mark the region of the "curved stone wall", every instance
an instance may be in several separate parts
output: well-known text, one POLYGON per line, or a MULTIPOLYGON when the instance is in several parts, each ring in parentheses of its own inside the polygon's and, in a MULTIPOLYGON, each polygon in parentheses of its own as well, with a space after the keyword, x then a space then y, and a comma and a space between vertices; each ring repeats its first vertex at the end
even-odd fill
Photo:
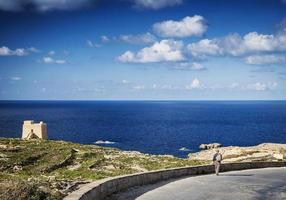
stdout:
MULTIPOLYGON (((131 187, 149 184, 173 178, 176 178, 184 176, 195 175, 207 174, 214 173, 214 169, 213 165, 205 165, 203 166, 198 166, 177 168, 147 172, 128 175, 108 178, 93 182, 82 187, 64 198, 64 200, 104 200, 106 196, 110 195, 113 193, 118 192, 131 187)), ((231 171, 249 169, 263 168, 270 167, 286 167, 286 162, 245 162, 241 163, 232 163, 222 164, 221 171, 231 171)))

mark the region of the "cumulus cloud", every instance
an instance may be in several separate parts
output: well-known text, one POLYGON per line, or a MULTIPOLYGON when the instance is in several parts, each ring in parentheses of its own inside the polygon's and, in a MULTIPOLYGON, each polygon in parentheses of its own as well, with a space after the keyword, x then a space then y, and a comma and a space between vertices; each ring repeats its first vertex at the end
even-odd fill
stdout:
POLYGON ((156 41, 156 37, 150 33, 144 33, 146 34, 131 35, 133 34, 125 35, 121 35, 119 36, 119 40, 127 43, 134 44, 150 44, 155 42, 156 41))
POLYGON ((261 65, 276 64, 285 63, 286 61, 286 57, 284 56, 278 55, 274 55, 270 54, 272 55, 252 55, 245 58, 245 62, 248 64, 255 65, 261 65))
POLYGON ((180 70, 192 70, 196 71, 205 70, 207 69, 200 63, 194 62, 180 62, 182 63, 178 63, 173 66, 173 69, 180 70))
POLYGON ((218 44, 214 40, 204 39, 196 43, 192 43, 187 46, 187 48, 193 56, 197 57, 201 57, 207 55, 218 55, 221 53, 221 49, 218 44))
POLYGON ((134 6, 138 8, 151 9, 155 10, 163 8, 168 7, 179 5, 183 3, 183 0, 134 0, 134 6))
POLYGON ((32 47, 28 49, 20 48, 13 50, 12 50, 5 46, 1 47, 0 48, 0 56, 23 56, 28 55, 30 52, 34 52, 34 50, 37 50, 33 47, 32 47))
POLYGON ((182 52, 183 47, 183 43, 181 41, 177 41, 173 40, 169 39, 171 40, 161 40, 160 42, 156 42, 152 45, 150 47, 146 47, 140 50, 136 53, 130 52, 132 51, 127 51, 116 59, 120 60, 118 61, 125 62, 143 63, 162 62, 168 62, 181 61, 185 59, 182 52))
MULTIPOLYGON (((273 35, 267 35, 259 34, 256 32, 253 32, 246 34, 243 39, 244 44, 247 50, 252 51, 268 51, 279 50, 280 48, 285 51, 286 47, 282 47, 280 46, 280 42, 282 42, 283 38, 277 37, 276 37, 273 35)), ((286 41, 286 40, 284 41, 285 43, 286 41)), ((284 39, 286 39, 285 37, 284 39)))
POLYGON ((192 17, 188 16, 184 18, 180 21, 175 21, 171 20, 160 22, 154 24, 153 27, 154 32, 163 37, 181 37, 200 36, 207 31, 207 26, 206 21, 202 16, 196 15, 192 17))
POLYGON ((88 6, 96 2, 96 0, 0 0, 0 8, 1 10, 10 11, 21 11, 27 9, 34 9, 40 11, 61 10, 73 10, 87 6, 88 6))
POLYGON ((242 37, 237 34, 232 34, 225 37, 212 39, 213 40, 205 39, 198 42, 189 44, 187 47, 191 54, 195 56, 200 57, 211 55, 211 56, 216 55, 222 55, 241 56, 252 53, 267 52, 265 53, 280 51, 286 51, 286 35, 282 34, 274 35, 268 35, 260 34, 256 32, 250 32, 242 37))
POLYGON ((278 84, 276 82, 272 82, 266 83, 257 82, 253 84, 248 84, 246 89, 258 91, 264 91, 274 89, 278 84))
POLYGON ((51 57, 43 57, 43 62, 47 64, 66 64, 66 61, 64 60, 60 60, 54 59, 51 57))
POLYGON ((200 81, 196 78, 194 79, 193 79, 191 84, 187 85, 186 84, 186 89, 189 90, 197 89, 201 87, 200 81))

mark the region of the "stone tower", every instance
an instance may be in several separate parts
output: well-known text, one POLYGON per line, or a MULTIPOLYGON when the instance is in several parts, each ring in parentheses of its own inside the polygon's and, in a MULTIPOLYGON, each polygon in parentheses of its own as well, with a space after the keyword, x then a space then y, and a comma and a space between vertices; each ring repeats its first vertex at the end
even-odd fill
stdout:
POLYGON ((25 120, 23 124, 22 135, 22 139, 48 139, 47 132, 47 125, 41 121, 40 123, 34 123, 34 121, 32 120, 25 120))

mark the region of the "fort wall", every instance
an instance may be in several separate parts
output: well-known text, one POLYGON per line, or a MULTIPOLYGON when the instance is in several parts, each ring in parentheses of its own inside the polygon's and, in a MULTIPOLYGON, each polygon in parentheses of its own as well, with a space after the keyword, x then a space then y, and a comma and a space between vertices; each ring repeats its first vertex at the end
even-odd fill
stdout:
POLYGON ((32 131, 38 138, 43 139, 48 139, 47 132, 47 126, 44 122, 36 123, 32 120, 25 120, 23 124, 22 135, 22 139, 29 139, 29 137, 31 134, 32 131))

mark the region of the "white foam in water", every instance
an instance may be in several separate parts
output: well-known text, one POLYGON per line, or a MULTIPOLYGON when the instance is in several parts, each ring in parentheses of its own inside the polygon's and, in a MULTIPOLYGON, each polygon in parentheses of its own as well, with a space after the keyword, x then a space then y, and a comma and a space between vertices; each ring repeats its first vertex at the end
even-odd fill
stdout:
POLYGON ((115 142, 109 141, 99 140, 94 143, 96 144, 115 144, 115 142))
POLYGON ((182 151, 191 151, 191 150, 185 147, 183 147, 178 150, 182 151))

